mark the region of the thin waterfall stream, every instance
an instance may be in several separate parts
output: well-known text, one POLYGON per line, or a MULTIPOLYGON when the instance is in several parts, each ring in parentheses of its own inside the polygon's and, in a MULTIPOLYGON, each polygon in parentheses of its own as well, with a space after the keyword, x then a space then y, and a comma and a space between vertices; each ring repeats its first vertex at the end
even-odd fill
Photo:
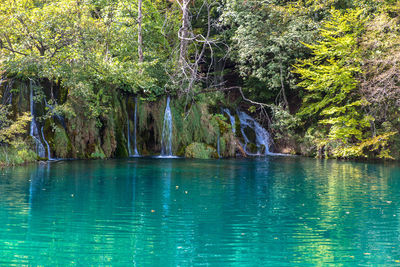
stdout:
MULTIPOLYGON (((270 148, 272 140, 268 131, 261 126, 257 121, 245 113, 246 112, 238 111, 237 112, 240 124, 240 131, 243 138, 244 144, 241 144, 243 148, 245 153, 250 156, 276 155, 282 155, 270 152, 270 148), (250 128, 254 132, 255 138, 254 142, 257 148, 257 153, 250 152, 248 146, 251 142, 252 143, 249 139, 245 131, 246 128, 250 128)), ((228 117, 230 121, 232 132, 235 136, 236 132, 235 121, 235 116, 231 114, 230 110, 227 108, 223 108, 222 110, 228 117)), ((219 146, 219 143, 216 144, 219 146)))
POLYGON ((137 97, 135 97, 135 102, 134 119, 134 134, 133 132, 134 138, 134 155, 132 156, 140 156, 137 149, 137 105, 138 107, 137 101, 137 97))
POLYGON ((53 158, 51 156, 51 152, 50 147, 46 139, 45 138, 43 131, 43 127, 42 125, 41 130, 42 137, 47 147, 47 154, 48 160, 53 160, 53 158))
POLYGON ((243 147, 245 151, 248 155, 252 155, 256 156, 263 155, 267 155, 271 154, 269 150, 270 145, 271 141, 270 135, 267 130, 263 128, 260 124, 251 117, 244 112, 237 111, 241 126, 241 133, 244 139, 245 143, 243 147), (255 134, 255 142, 257 149, 257 153, 253 153, 249 152, 247 146, 250 142, 244 130, 247 127, 251 128, 255 134))
POLYGON ((45 159, 46 155, 45 149, 40 139, 40 137, 35 117, 34 107, 33 94, 33 83, 31 79, 30 81, 30 111, 32 118, 30 126, 30 135, 33 139, 35 143, 35 151, 38 156, 45 159))
POLYGON ((130 127, 129 114, 127 117, 127 140, 128 154, 130 158, 132 155, 130 141, 130 127))
POLYGON ((134 122, 133 139, 133 143, 134 151, 132 155, 131 142, 131 136, 130 127, 129 116, 127 116, 127 142, 129 157, 139 157, 140 155, 137 148, 137 104, 137 99, 135 96, 134 118, 134 122))
POLYGON ((170 106, 170 98, 168 95, 167 102, 164 117, 162 134, 161 149, 161 153, 160 157, 169 158, 170 158, 174 157, 172 151, 172 116, 170 106))
POLYGON ((223 112, 227 114, 230 120, 231 125, 232 129, 232 131, 235 135, 236 130, 235 127, 235 117, 232 115, 231 114, 229 109, 227 108, 222 109, 223 112))

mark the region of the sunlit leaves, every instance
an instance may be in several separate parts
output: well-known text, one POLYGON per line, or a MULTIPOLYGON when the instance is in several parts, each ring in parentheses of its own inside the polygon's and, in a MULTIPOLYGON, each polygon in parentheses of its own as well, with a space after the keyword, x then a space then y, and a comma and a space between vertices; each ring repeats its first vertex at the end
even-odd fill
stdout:
POLYGON ((309 93, 304 99, 303 107, 298 114, 304 119, 318 118, 320 127, 325 126, 320 137, 315 140, 320 151, 325 150, 326 156, 343 157, 358 157, 365 156, 368 151, 374 151, 381 147, 383 152, 390 134, 376 138, 370 138, 369 128, 374 119, 363 112, 363 108, 370 104, 366 100, 361 98, 358 92, 359 84, 357 77, 361 72, 360 65, 362 61, 361 54, 358 44, 358 39, 364 30, 365 18, 361 9, 349 10, 345 12, 332 9, 330 19, 323 23, 323 27, 320 31, 321 41, 306 46, 313 51, 313 57, 302 61, 296 65, 296 71, 303 80, 298 84, 309 93))

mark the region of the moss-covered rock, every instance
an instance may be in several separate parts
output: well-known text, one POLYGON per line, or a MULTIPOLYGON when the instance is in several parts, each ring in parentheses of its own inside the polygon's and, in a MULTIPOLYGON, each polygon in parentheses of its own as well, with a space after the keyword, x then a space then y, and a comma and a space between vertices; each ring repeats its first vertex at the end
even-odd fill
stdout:
POLYGON ((102 147, 101 145, 102 150, 107 158, 111 157, 116 148, 117 144, 116 143, 115 135, 113 130, 109 128, 106 128, 103 133, 102 140, 102 147))
POLYGON ((124 101, 121 101, 117 100, 115 104, 113 119, 113 123, 115 135, 116 143, 115 156, 119 158, 129 157, 129 151, 127 145, 128 141, 127 128, 127 122, 128 122, 126 109, 124 101))
POLYGON ((185 157, 189 158, 206 159, 215 158, 217 153, 216 149, 210 146, 203 143, 201 143, 195 142, 186 147, 185 152, 185 157))
POLYGON ((52 142, 52 146, 51 146, 55 154, 56 159, 57 158, 67 158, 72 157, 72 152, 73 150, 71 142, 65 130, 62 126, 58 125, 56 125, 54 131, 54 136, 52 142))
MULTIPOLYGON (((36 122, 43 128, 44 136, 49 144, 52 156, 56 158, 97 158, 126 157, 129 153, 128 143, 129 133, 133 138, 135 106, 137 102, 137 117, 136 138, 137 148, 141 155, 156 155, 160 153, 165 108, 167 95, 161 96, 150 100, 131 93, 114 90, 103 95, 103 100, 107 100, 107 105, 101 103, 84 101, 79 95, 70 94, 68 84, 49 83, 46 79, 36 83, 38 100, 35 106, 36 122), (56 109, 63 120, 58 119, 51 114, 44 104, 44 99, 56 109)), ((202 158, 217 157, 216 148, 219 143, 221 157, 230 157, 235 155, 235 137, 231 130, 230 123, 220 112, 221 101, 206 95, 198 95, 194 101, 189 101, 185 98, 177 98, 172 95, 170 104, 172 116, 173 131, 172 144, 174 155, 202 158)), ((12 102, 13 116, 17 116, 21 112, 30 110, 30 84, 28 80, 19 81, 15 80, 12 85, 13 93, 12 102)), ((5 90, 4 86, 0 86, 0 91, 5 90)), ((134 140, 131 138, 131 150, 134 140)))
POLYGON ((102 147, 96 146, 95 147, 94 152, 91 153, 90 156, 91 159, 102 159, 106 158, 106 156, 102 149, 100 148, 102 147))

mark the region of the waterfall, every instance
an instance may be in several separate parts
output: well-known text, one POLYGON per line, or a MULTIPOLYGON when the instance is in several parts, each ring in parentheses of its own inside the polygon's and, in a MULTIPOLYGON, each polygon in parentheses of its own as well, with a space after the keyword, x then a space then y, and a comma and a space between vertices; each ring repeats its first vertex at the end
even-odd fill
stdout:
POLYGON ((172 151, 172 116, 170 106, 170 98, 168 95, 166 108, 165 110, 163 126, 162 135, 161 148, 162 146, 161 152, 161 156, 165 156, 169 157, 173 156, 172 151))
POLYGON ((127 140, 128 154, 130 158, 132 155, 130 143, 130 129, 129 114, 127 117, 127 140))
POLYGON ((245 143, 243 147, 245 151, 248 155, 261 155, 262 150, 263 146, 265 149, 263 155, 266 155, 271 154, 269 150, 270 142, 270 136, 267 130, 263 128, 260 124, 251 117, 245 113, 243 112, 238 111, 237 113, 240 121, 241 127, 241 132, 244 139, 245 143), (247 127, 251 128, 254 132, 256 137, 257 154, 253 154, 247 151, 247 146, 250 141, 249 140, 244 130, 247 127))
POLYGON ((230 120, 231 125, 232 129, 233 134, 234 133, 236 132, 235 125, 235 117, 232 115, 231 114, 229 109, 227 108, 222 109, 223 112, 227 114, 230 120))
POLYGON ((42 143, 41 143, 38 129, 37 124, 35 119, 34 106, 33 96, 32 79, 30 82, 30 109, 32 120, 31 119, 30 131, 30 135, 33 139, 35 143, 35 151, 38 156, 42 158, 46 157, 45 153, 45 149, 42 143))
POLYGON ((133 138, 134 144, 134 154, 132 154, 131 147, 131 141, 130 143, 131 136, 130 127, 129 116, 128 114, 127 123, 127 128, 128 134, 127 132, 128 147, 129 157, 138 157, 141 155, 138 153, 137 146, 137 133, 136 135, 137 129, 137 99, 135 96, 134 120, 134 133, 133 131, 134 140, 133 138))
POLYGON ((135 97, 135 102, 134 119, 134 134, 133 132, 134 136, 134 156, 139 156, 139 154, 137 148, 137 104, 138 106, 137 101, 137 97, 135 97))
POLYGON ((51 158, 51 154, 50 147, 46 139, 45 138, 43 131, 43 127, 41 127, 41 131, 42 137, 47 147, 47 154, 48 160, 54 160, 51 158))

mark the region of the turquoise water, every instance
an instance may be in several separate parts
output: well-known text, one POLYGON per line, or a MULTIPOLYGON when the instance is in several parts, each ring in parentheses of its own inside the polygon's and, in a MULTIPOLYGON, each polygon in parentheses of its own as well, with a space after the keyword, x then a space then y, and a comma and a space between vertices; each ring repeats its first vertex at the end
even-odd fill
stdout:
POLYGON ((400 168, 396 165, 313 160, 294 157, 272 157, 258 160, 221 160, 207 161, 180 159, 140 159, 97 161, 65 161, 0 170, 0 265, 39 265, 50 266, 61 265, 176 266, 206 265, 211 266, 265 266, 355 265, 400 264, 400 168))

